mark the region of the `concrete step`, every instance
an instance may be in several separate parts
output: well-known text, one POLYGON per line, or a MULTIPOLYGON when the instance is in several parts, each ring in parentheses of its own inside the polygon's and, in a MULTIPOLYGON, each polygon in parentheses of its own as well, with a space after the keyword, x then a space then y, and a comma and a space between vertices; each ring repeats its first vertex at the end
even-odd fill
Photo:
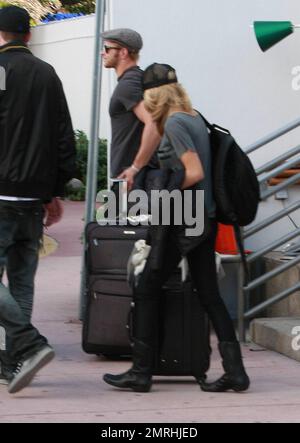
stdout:
POLYGON ((251 340, 255 343, 264 348, 275 351, 288 357, 300 362, 300 317, 282 317, 278 318, 267 318, 255 319, 251 324, 250 330, 251 340))
MULTIPOLYGON (((265 295, 264 299, 267 300, 287 289, 287 288, 295 286, 300 280, 300 264, 299 264, 287 270, 276 277, 268 281, 265 286, 265 295)), ((283 317, 300 317, 300 292, 299 290, 285 299, 269 307, 263 315, 270 318, 283 317)), ((271 252, 264 257, 266 272, 272 271, 287 262, 286 257, 285 258, 281 252, 271 252)))

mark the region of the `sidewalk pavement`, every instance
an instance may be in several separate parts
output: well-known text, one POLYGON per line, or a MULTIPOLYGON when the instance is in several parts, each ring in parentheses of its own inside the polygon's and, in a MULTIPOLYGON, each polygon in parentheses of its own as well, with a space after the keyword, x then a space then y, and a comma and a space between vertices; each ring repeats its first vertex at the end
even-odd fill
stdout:
MULTIPOLYGON (((252 382, 251 388, 247 393, 239 394, 235 393, 211 394, 202 392, 192 378, 156 378, 152 392, 147 394, 134 393, 130 391, 118 391, 102 382, 102 375, 106 372, 118 373, 129 368, 129 361, 111 361, 93 356, 86 355, 81 349, 81 325, 78 319, 80 274, 82 246, 80 240, 82 232, 84 207, 82 203, 66 202, 65 216, 63 221, 49 230, 47 234, 59 241, 59 249, 52 255, 41 259, 37 277, 35 306, 33 322, 49 340, 56 352, 56 359, 37 374, 31 385, 16 395, 9 395, 5 386, 0 386, 0 423, 185 423, 264 423, 271 422, 300 423, 300 388, 299 363, 273 352, 261 350, 252 351, 250 345, 243 348, 245 364, 252 382)), ((222 373, 219 355, 214 351, 208 379, 213 380, 222 373)), ((216 349, 216 343, 214 338, 212 346, 216 349)))

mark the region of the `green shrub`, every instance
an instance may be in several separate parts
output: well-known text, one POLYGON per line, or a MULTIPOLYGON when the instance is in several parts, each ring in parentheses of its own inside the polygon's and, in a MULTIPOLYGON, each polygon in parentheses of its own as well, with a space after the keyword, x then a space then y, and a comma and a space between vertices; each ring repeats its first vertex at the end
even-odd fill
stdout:
POLYGON ((61 0, 62 5, 65 9, 66 10, 72 13, 79 13, 90 14, 95 12, 95 0, 83 0, 79 1, 73 0, 61 0))
MULTIPOLYGON (((86 134, 82 131, 77 130, 75 133, 77 155, 76 162, 76 174, 74 178, 78 179, 84 184, 84 188, 76 190, 72 190, 67 187, 67 191, 66 196, 70 199, 76 201, 81 201, 85 199, 86 181, 87 170, 88 154, 88 150, 89 142, 86 134)), ((102 190, 107 188, 107 140, 99 139, 98 169, 97 180, 97 190, 102 190)))
POLYGON ((85 201, 86 187, 87 186, 84 186, 80 189, 77 190, 71 189, 67 184, 66 189, 66 197, 68 200, 75 201, 85 201))

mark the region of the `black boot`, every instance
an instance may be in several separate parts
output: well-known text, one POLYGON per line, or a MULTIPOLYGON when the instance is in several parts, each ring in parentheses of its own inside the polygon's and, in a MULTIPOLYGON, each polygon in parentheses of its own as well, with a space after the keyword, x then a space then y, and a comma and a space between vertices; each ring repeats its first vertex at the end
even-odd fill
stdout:
POLYGON ((133 351, 132 355, 133 363, 132 367, 125 373, 117 375, 105 374, 103 380, 107 383, 118 388, 128 388, 138 392, 149 392, 152 385, 152 374, 154 355, 154 348, 156 341, 157 322, 158 316, 159 299, 155 294, 152 287, 149 287, 144 284, 134 291, 134 305, 132 313, 132 333, 133 351))
POLYGON ((213 383, 201 383, 201 389, 206 392, 224 392, 229 390, 233 390, 239 392, 245 391, 249 388, 250 382, 249 378, 247 375, 243 364, 240 346, 238 342, 219 342, 219 350, 223 360, 222 362, 225 373, 222 377, 213 383))
POLYGON ((134 338, 133 345, 133 366, 126 372, 122 374, 117 375, 105 374, 102 379, 107 383, 115 387, 120 388, 127 388, 131 389, 136 392, 149 392, 151 388, 152 384, 152 377, 151 373, 152 365, 152 360, 153 352, 151 347, 144 343, 135 339, 134 338))

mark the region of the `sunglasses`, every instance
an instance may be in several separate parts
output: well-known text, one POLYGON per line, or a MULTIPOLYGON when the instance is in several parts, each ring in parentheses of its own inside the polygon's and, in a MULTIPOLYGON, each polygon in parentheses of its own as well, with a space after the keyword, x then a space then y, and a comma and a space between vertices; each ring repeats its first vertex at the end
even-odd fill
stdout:
POLYGON ((105 53, 108 54, 110 50, 119 50, 123 49, 119 47, 109 46, 105 45, 104 48, 105 53))

